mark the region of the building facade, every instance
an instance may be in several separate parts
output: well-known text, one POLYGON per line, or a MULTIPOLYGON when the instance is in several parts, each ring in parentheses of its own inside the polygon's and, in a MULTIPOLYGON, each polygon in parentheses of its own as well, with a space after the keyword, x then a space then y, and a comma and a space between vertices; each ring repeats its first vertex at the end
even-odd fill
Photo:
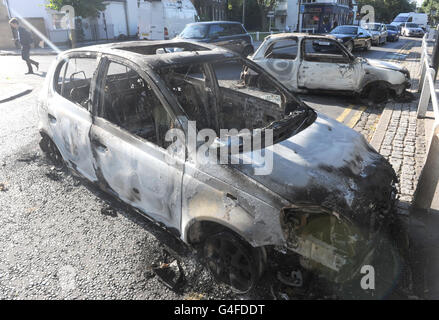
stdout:
POLYGON ((197 11, 201 21, 217 21, 226 20, 227 16, 227 12, 226 12, 228 1, 226 0, 191 0, 195 7, 197 11))
MULTIPOLYGON (((98 18, 89 18, 85 19, 79 18, 76 25, 77 30, 80 29, 80 40, 93 41, 135 36, 137 32, 138 20, 138 2, 143 0, 116 0, 114 1, 106 1, 107 6, 104 12, 102 12, 98 18)), ((27 20, 53 43, 64 43, 68 41, 69 37, 69 32, 63 23, 64 14, 47 8, 48 0, 0 0, 7 9, 9 18, 16 17, 27 20)))
POLYGON ((331 31, 336 25, 351 24, 353 23, 354 16, 353 9, 353 0, 301 0, 301 13, 303 14, 302 23, 302 31, 317 33, 325 33, 331 31))
POLYGON ((277 5, 274 10, 274 16, 275 14, 274 23, 274 28, 281 31, 288 31, 293 32, 298 29, 299 15, 299 0, 281 0, 277 5))

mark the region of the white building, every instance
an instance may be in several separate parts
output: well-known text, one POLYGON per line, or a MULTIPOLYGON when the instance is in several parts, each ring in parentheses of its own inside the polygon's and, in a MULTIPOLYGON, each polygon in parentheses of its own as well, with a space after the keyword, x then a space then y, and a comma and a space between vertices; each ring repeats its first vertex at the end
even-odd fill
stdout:
MULTIPOLYGON (((138 20, 138 0, 116 0, 114 1, 106 1, 107 6, 105 11, 101 13, 99 18, 92 18, 82 19, 82 31, 84 40, 94 40, 115 39, 122 35, 127 36, 135 36, 137 32, 138 20)), ((63 28, 61 21, 64 15, 60 12, 48 9, 46 6, 48 2, 47 0, 1 0, 6 6, 9 13, 9 17, 15 17, 24 18, 55 43, 67 42, 68 38, 68 31, 63 28)))
POLYGON ((299 19, 299 0, 281 0, 275 8, 274 12, 275 16, 274 21, 274 28, 283 31, 289 31, 293 32, 297 30, 299 19))

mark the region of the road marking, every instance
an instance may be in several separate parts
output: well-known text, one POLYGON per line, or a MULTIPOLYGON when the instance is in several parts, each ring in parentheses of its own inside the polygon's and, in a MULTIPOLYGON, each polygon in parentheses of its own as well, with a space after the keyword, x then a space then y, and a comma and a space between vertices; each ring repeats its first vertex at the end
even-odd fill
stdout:
POLYGON ((343 123, 343 122, 350 113, 351 112, 353 107, 354 107, 353 105, 349 105, 344 111, 336 120, 341 123, 343 123))
POLYGON ((351 128, 354 128, 356 124, 357 124, 361 117, 363 113, 367 108, 366 106, 361 106, 357 112, 354 115, 348 123, 347 126, 351 128))

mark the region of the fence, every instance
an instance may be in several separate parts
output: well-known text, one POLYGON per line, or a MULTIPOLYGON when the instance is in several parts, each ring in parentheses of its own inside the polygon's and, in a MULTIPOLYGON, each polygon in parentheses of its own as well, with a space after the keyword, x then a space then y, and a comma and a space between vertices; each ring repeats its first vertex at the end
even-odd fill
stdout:
POLYGON ((435 128, 439 126, 439 108, 435 85, 436 83, 435 76, 436 78, 436 70, 432 68, 432 62, 429 53, 429 42, 432 37, 431 32, 429 35, 425 35, 423 39, 422 49, 421 66, 420 74, 421 74, 419 89, 420 89, 421 93, 420 99, 418 107, 418 118, 425 117, 427 112, 430 101, 431 100, 433 107, 433 111, 435 119, 435 128))
POLYGON ((432 130, 426 136, 428 148, 425 165, 422 171, 417 188, 414 203, 415 207, 433 212, 439 213, 439 112, 438 101, 436 91, 436 72, 432 65, 432 60, 429 53, 429 45, 433 37, 432 33, 436 30, 432 30, 429 34, 424 36, 422 47, 422 52, 420 72, 421 75, 419 89, 421 93, 417 114, 418 118, 426 117, 430 101, 432 102, 434 122, 432 130))
POLYGON ((270 32, 252 32, 248 33, 252 36, 254 42, 255 41, 264 41, 267 36, 269 36, 273 34, 278 34, 283 32, 276 31, 272 31, 270 32))

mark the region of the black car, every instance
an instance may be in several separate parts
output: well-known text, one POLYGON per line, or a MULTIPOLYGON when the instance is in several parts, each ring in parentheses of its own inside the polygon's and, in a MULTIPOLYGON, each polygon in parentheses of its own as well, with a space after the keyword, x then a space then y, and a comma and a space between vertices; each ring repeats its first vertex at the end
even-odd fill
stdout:
POLYGON ((215 21, 213 22, 201 22, 189 24, 187 25, 177 38, 199 42, 208 43, 220 46, 238 53, 243 56, 246 57, 254 53, 254 50, 252 38, 241 23, 237 22, 223 21, 215 21))
POLYGON ((399 40, 400 32, 400 31, 398 27, 394 25, 388 24, 387 26, 386 24, 388 34, 387 37, 387 41, 389 41, 394 42, 399 40))
POLYGON ((341 42, 346 46, 349 51, 353 51, 354 49, 358 49, 369 50, 372 45, 372 38, 369 32, 360 27, 356 26, 348 25, 342 25, 344 26, 339 26, 334 29, 330 32, 330 35, 334 36, 337 40, 341 42))

